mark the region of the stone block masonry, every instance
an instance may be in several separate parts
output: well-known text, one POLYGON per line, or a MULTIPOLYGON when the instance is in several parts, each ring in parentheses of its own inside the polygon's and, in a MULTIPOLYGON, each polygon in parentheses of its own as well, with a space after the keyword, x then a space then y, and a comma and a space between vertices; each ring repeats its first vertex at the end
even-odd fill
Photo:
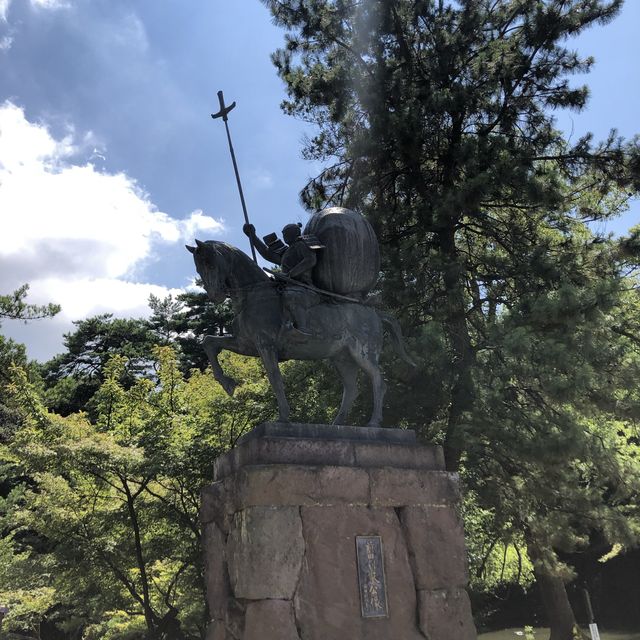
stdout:
POLYGON ((468 578, 463 530, 457 511, 459 496, 457 475, 445 471, 441 448, 417 445, 414 432, 391 429, 376 429, 315 425, 264 423, 242 439, 237 447, 215 461, 214 482, 203 490, 201 513, 208 607, 211 619, 207 640, 477 640, 466 588, 468 578), (356 537, 379 537, 382 559, 356 556, 356 537), (361 599, 369 598, 379 606, 370 618, 361 599), (372 572, 362 571, 368 561, 372 572))

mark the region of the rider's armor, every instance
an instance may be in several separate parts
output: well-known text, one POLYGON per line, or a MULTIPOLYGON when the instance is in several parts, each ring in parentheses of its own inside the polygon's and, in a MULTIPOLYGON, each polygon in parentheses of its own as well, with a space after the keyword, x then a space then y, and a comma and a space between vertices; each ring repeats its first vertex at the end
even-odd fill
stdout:
POLYGON ((316 255, 317 250, 324 248, 314 236, 300 236, 288 247, 285 250, 282 255, 281 267, 284 274, 287 275, 298 265, 304 260, 311 258, 309 267, 304 271, 293 276, 294 279, 309 285, 313 285, 312 276, 312 270, 315 265, 317 260, 316 255))

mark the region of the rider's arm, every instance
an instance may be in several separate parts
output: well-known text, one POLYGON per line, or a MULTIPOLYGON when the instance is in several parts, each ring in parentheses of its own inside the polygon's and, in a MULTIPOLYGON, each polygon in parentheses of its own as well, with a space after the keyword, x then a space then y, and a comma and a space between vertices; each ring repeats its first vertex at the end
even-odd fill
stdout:
POLYGON ((263 258, 275 264, 280 265, 281 263, 281 256, 270 250, 265 243, 260 240, 256 234, 254 225, 246 224, 243 227, 243 231, 251 240, 254 247, 263 258))
POLYGON ((301 274, 313 268, 317 264, 317 259, 316 252, 310 249, 307 249, 304 254, 304 256, 301 261, 296 264, 286 275, 294 279, 301 274))

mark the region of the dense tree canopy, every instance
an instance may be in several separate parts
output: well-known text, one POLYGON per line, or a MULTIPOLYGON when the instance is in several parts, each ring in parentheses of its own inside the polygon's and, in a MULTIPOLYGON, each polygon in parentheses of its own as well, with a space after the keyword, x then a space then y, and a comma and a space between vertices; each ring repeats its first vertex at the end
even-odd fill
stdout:
MULTIPOLYGON (((553 638, 570 639, 574 620, 557 582, 568 575, 555 552, 587 544, 591 529, 607 529, 611 539, 632 541, 629 465, 635 465, 635 400, 628 397, 626 416, 620 415, 620 404, 611 401, 623 380, 637 379, 637 360, 628 353, 635 331, 621 326, 638 299, 634 275, 625 271, 624 250, 617 242, 592 234, 589 224, 619 214, 640 185, 638 144, 621 140, 615 132, 598 144, 588 135, 571 143, 554 124, 555 109, 584 109, 589 93, 570 78, 588 71, 594 61, 572 51, 566 40, 617 16, 622 2, 589 0, 479 0, 458 2, 425 0, 347 2, 340 0, 265 0, 278 24, 286 29, 286 44, 273 58, 288 90, 284 111, 316 124, 319 132, 305 145, 304 154, 327 167, 302 190, 302 200, 311 209, 331 203, 354 207, 369 217, 381 238, 383 263, 382 291, 385 303, 402 316, 423 365, 414 378, 392 388, 393 418, 421 429, 430 440, 443 442, 449 469, 462 469, 470 488, 495 519, 495 531, 509 530, 526 545, 546 596, 553 638)), ((635 234, 625 244, 634 248, 635 234)))
POLYGON ((564 39, 616 16, 622 2, 567 1, 527 2, 511 0, 473 2, 294 0, 268 2, 277 24, 287 28, 287 44, 273 58, 290 95, 284 110, 318 124, 319 132, 305 147, 305 156, 326 162, 329 166, 303 190, 303 200, 311 207, 332 203, 356 207, 371 218, 383 243, 384 299, 418 326, 434 320, 442 325, 452 364, 443 382, 446 387, 448 457, 453 468, 458 464, 465 411, 471 406, 475 391, 472 376, 475 348, 468 316, 470 292, 490 310, 503 303, 501 291, 510 277, 528 278, 537 265, 539 282, 552 273, 542 263, 547 259, 540 229, 548 228, 570 233, 571 222, 598 219, 619 213, 627 195, 608 197, 612 187, 637 187, 638 157, 636 146, 623 144, 613 133, 606 142, 594 145, 588 135, 570 145, 554 126, 553 108, 581 109, 587 101, 586 88, 572 88, 567 76, 588 70, 593 61, 580 57, 562 44, 564 39), (488 250, 469 257, 468 247, 480 244, 488 250), (537 245, 538 265, 527 262, 537 245))
POLYGON ((6 388, 13 408, 21 417, 21 427, 0 450, 4 473, 24 478, 0 503, 0 527, 4 532, 0 549, 4 561, 0 574, 0 600, 10 605, 9 628, 26 632, 36 621, 65 632, 70 637, 99 638, 147 637, 172 639, 204 637, 207 620, 202 589, 199 511, 199 490, 212 476, 213 459, 234 444, 240 434, 271 415, 274 406, 258 361, 230 358, 226 363, 244 382, 230 399, 209 374, 195 373, 185 380, 172 347, 156 347, 150 356, 157 372, 151 377, 138 377, 132 386, 122 383, 127 365, 126 357, 115 354, 104 367, 103 380, 95 396, 95 420, 91 423, 83 413, 62 417, 47 411, 22 369, 12 367, 12 381, 6 388))

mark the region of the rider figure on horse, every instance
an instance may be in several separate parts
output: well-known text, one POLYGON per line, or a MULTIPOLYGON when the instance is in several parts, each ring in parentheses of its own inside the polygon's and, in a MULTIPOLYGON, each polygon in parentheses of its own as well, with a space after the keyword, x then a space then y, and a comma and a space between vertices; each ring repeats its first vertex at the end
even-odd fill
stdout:
MULTIPOLYGON (((255 227, 250 224, 243 225, 243 231, 251 240, 253 245, 264 259, 280 266, 284 275, 291 279, 313 286, 312 271, 317 262, 317 251, 325 247, 313 236, 305 236, 301 234, 301 224, 287 224, 282 230, 284 243, 278 239, 275 232, 264 237, 265 243, 257 237, 255 227)), ((308 304, 317 302, 307 293, 295 292, 285 290, 283 296, 285 308, 291 318, 288 328, 296 330, 305 335, 312 335, 307 326, 308 304)))

